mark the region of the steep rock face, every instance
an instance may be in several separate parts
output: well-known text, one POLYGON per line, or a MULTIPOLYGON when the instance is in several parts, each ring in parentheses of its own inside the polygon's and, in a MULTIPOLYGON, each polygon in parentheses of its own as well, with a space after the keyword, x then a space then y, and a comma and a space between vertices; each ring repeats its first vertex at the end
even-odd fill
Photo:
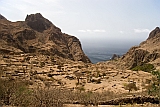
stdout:
POLYGON ((133 47, 124 55, 121 57, 120 62, 124 64, 127 68, 132 68, 138 65, 141 65, 145 63, 151 63, 155 65, 156 66, 160 66, 160 31, 159 27, 156 27, 149 35, 148 39, 145 41, 139 44, 141 45, 134 47, 133 47))
POLYGON ((3 53, 3 52, 7 53, 12 52, 31 53, 35 53, 48 55, 57 56, 73 60, 78 61, 89 62, 90 64, 90 62, 89 58, 85 55, 81 47, 81 43, 80 42, 76 37, 72 36, 62 33, 60 29, 54 25, 48 20, 45 18, 39 13, 35 14, 27 15, 25 21, 11 22, 7 20, 4 20, 6 21, 0 19, 0 52, 3 53))
POLYGON ((67 35, 68 34, 63 34, 66 36, 67 40, 67 45, 71 53, 71 54, 75 60, 79 60, 80 58, 80 61, 85 62, 90 62, 90 60, 86 57, 88 56, 84 55, 84 51, 83 53, 82 48, 80 42, 76 37, 67 35))

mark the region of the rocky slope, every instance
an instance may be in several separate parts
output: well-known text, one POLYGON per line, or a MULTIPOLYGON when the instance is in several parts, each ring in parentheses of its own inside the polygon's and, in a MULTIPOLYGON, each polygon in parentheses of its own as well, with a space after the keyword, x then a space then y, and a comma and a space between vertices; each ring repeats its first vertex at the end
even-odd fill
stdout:
POLYGON ((36 14, 27 15, 25 21, 21 21, 13 22, 9 21, 4 17, 0 14, 0 52, 3 53, 29 53, 42 54, 55 56, 59 56, 63 58, 69 59, 77 61, 90 62, 89 58, 85 55, 81 47, 81 43, 80 42, 76 37, 72 36, 62 33, 60 29, 54 25, 47 19, 43 17, 40 13, 36 13, 36 14))
POLYGON ((0 14, 0 19, 7 19, 5 17, 0 14))
POLYGON ((145 63, 150 63, 154 65, 156 67, 160 66, 160 28, 158 27, 156 27, 149 35, 149 36, 146 41, 142 42, 139 46, 135 46, 131 48, 130 49, 127 53, 120 58, 120 65, 123 66, 123 65, 128 68, 132 68, 138 65, 141 65, 145 63))

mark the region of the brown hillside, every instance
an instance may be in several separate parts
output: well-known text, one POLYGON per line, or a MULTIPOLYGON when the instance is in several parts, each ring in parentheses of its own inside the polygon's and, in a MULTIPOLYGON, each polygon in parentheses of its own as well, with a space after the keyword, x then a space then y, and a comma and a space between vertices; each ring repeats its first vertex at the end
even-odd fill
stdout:
POLYGON ((63 58, 69 59, 77 61, 90 62, 89 58, 85 55, 81 47, 81 43, 80 42, 76 37, 72 36, 62 33, 60 29, 54 25, 47 19, 43 17, 40 13, 35 14, 27 15, 25 21, 12 22, 7 20, 4 20, 3 16, 1 16, 0 21, 0 52, 3 53, 30 53, 43 54, 48 55, 59 56, 63 58))
POLYGON ((125 55, 120 58, 120 65, 122 65, 123 67, 123 63, 126 68, 132 68, 138 65, 141 65, 146 63, 150 63, 154 65, 156 67, 160 66, 160 28, 158 27, 156 27, 149 35, 148 39, 145 41, 139 44, 141 45, 137 46, 130 48, 130 49, 125 55))

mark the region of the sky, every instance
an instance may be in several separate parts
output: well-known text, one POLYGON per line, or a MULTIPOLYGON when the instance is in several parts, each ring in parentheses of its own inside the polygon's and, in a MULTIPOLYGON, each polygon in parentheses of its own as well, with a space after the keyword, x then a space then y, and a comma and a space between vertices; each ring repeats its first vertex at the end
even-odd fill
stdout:
POLYGON ((160 0, 0 0, 0 13, 10 21, 24 21, 27 14, 41 13, 44 17, 48 19, 55 25, 61 29, 63 33, 66 33, 75 36, 80 39, 81 43, 84 48, 89 47, 130 47, 134 45, 137 45, 148 37, 150 31, 151 31, 156 27, 160 25, 160 0))

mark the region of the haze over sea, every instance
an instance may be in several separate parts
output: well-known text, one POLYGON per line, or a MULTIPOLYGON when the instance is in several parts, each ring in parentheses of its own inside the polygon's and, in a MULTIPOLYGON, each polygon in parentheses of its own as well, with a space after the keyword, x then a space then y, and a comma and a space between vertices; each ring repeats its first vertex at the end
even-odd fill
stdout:
POLYGON ((116 54, 121 56, 127 52, 128 48, 123 47, 121 48, 116 48, 118 49, 114 48, 87 48, 89 49, 85 48, 84 47, 84 51, 87 56, 88 56, 92 63, 97 63, 98 62, 110 60, 112 58, 113 54, 116 54))
POLYGON ((101 43, 100 40, 94 41, 89 41, 89 39, 87 43, 87 41, 82 39, 81 42, 82 40, 82 46, 85 53, 89 58, 93 64, 94 63, 95 63, 103 61, 107 61, 111 59, 114 53, 115 54, 116 54, 120 56, 124 55, 132 46, 135 46, 140 45, 138 44, 144 40, 128 41, 122 41, 106 40, 106 42, 105 42, 101 40, 101 43))

